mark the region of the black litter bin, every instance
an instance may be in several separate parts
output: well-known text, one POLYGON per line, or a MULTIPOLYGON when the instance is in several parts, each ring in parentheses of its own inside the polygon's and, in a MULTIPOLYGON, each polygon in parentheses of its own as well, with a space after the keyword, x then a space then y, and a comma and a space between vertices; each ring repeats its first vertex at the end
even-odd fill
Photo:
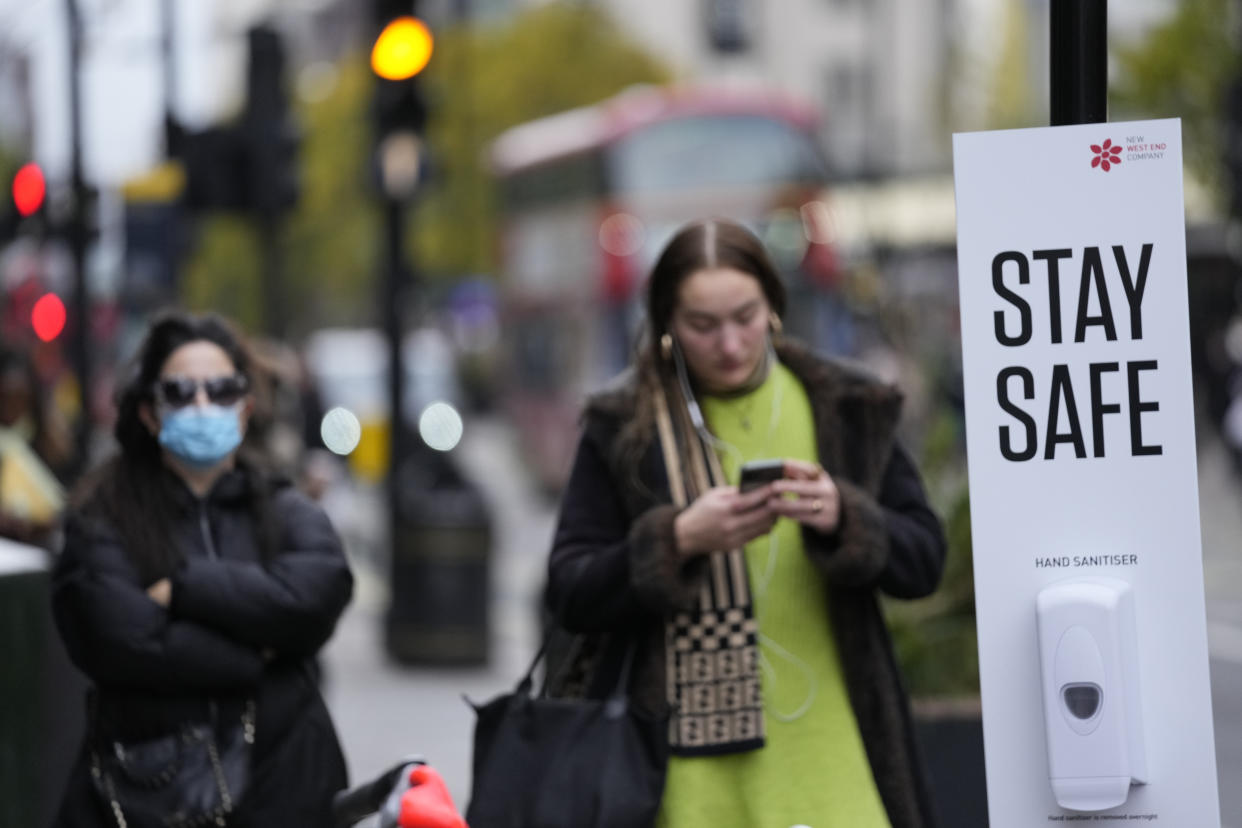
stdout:
POLYGON ((447 454, 424 448, 404 463, 398 476, 397 512, 391 554, 390 601, 385 620, 385 644, 390 655, 399 662, 467 665, 486 663, 489 651, 491 523, 487 505, 478 488, 463 476, 447 454))

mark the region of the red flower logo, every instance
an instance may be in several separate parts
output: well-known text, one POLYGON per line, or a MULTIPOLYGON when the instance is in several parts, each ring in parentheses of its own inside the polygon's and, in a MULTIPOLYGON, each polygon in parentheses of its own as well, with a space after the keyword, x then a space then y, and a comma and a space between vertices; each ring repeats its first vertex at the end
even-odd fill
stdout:
POLYGON ((1101 167, 1105 172, 1109 171, 1112 165, 1121 163, 1120 152, 1120 146, 1114 146, 1110 139, 1106 139, 1102 145, 1091 144, 1090 148, 1094 156, 1091 163, 1091 168, 1101 167))

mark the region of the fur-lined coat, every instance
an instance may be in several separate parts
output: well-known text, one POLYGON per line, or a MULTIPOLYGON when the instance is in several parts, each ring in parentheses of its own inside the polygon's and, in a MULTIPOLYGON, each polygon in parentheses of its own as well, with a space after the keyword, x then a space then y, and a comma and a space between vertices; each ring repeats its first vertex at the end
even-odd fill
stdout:
MULTIPOLYGON (((830 535, 803 528, 806 552, 822 575, 846 685, 880 795, 894 828, 928 828, 934 820, 913 732, 909 706, 877 600, 877 590, 902 598, 918 598, 934 591, 944 565, 945 543, 940 522, 929 507, 917 470, 895 438, 902 397, 896 389, 841 363, 826 360, 791 342, 778 346, 778 357, 804 385, 812 408, 820 462, 832 476, 841 496, 841 525, 830 535)), ((633 634, 643 642, 629 689, 634 702, 657 715, 667 711, 663 619, 675 608, 691 605, 707 572, 706 557, 682 560, 676 552, 673 525, 676 513, 657 439, 638 451, 619 450, 620 437, 636 414, 636 391, 632 379, 591 399, 584 414, 584 431, 563 500, 549 565, 547 604, 559 627, 574 635, 554 639, 549 649, 548 694, 555 696, 604 696, 615 682, 626 643, 633 634)))

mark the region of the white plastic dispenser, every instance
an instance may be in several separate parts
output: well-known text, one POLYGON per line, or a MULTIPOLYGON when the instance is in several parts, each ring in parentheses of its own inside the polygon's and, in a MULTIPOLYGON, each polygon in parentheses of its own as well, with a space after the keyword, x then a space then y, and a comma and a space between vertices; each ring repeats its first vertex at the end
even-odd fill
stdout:
POLYGON ((1050 782, 1058 805, 1074 811, 1099 811, 1125 804, 1131 785, 1147 783, 1133 593, 1130 584, 1114 578, 1088 577, 1053 583, 1038 594, 1036 607, 1050 782))

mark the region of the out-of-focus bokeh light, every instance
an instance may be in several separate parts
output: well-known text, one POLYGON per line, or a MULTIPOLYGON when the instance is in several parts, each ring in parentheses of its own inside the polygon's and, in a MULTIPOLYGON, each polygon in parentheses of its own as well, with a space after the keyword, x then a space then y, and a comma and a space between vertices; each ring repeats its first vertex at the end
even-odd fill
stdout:
POLYGON ((356 415, 342 407, 335 407, 328 411, 322 419, 320 433, 326 447, 331 451, 339 455, 348 455, 357 447, 362 435, 362 430, 360 422, 356 415))
POLYGON ((835 240, 835 225, 831 209, 824 201, 814 200, 803 204, 800 210, 805 235, 808 241, 815 244, 832 244, 835 240))
POLYGON ((413 17, 401 17, 393 20, 384 28, 374 44, 371 55, 371 65, 374 72, 384 79, 396 81, 408 79, 419 73, 429 62, 433 49, 433 36, 424 23, 413 17))
POLYGON ((798 211, 791 208, 782 208, 772 212, 763 236, 763 240, 779 261, 796 263, 805 253, 808 241, 803 225, 802 217, 798 211))
POLYGON ((42 206, 46 193, 46 182, 42 171, 38 165, 33 163, 27 163, 20 168, 14 176, 12 184, 12 194, 14 205, 21 216, 30 216, 42 206))
POLYGON ((644 226, 640 219, 628 213, 611 214, 601 223, 599 231, 599 242, 601 247, 610 254, 621 257, 632 256, 641 250, 644 240, 644 226))
POLYGON ((460 415, 454 407, 444 402, 434 402, 426 407, 419 418, 419 433, 425 443, 431 448, 444 452, 452 450, 460 441, 464 430, 463 422, 460 415))
POLYGON ((324 60, 310 62, 297 74, 297 88, 298 96, 304 101, 310 103, 317 103, 326 100, 338 88, 340 72, 332 62, 324 60))
POLYGON ((31 313, 31 321, 32 327, 37 337, 44 342, 49 342, 56 338, 63 331, 66 321, 66 309, 61 299, 55 293, 47 293, 34 303, 31 313))

